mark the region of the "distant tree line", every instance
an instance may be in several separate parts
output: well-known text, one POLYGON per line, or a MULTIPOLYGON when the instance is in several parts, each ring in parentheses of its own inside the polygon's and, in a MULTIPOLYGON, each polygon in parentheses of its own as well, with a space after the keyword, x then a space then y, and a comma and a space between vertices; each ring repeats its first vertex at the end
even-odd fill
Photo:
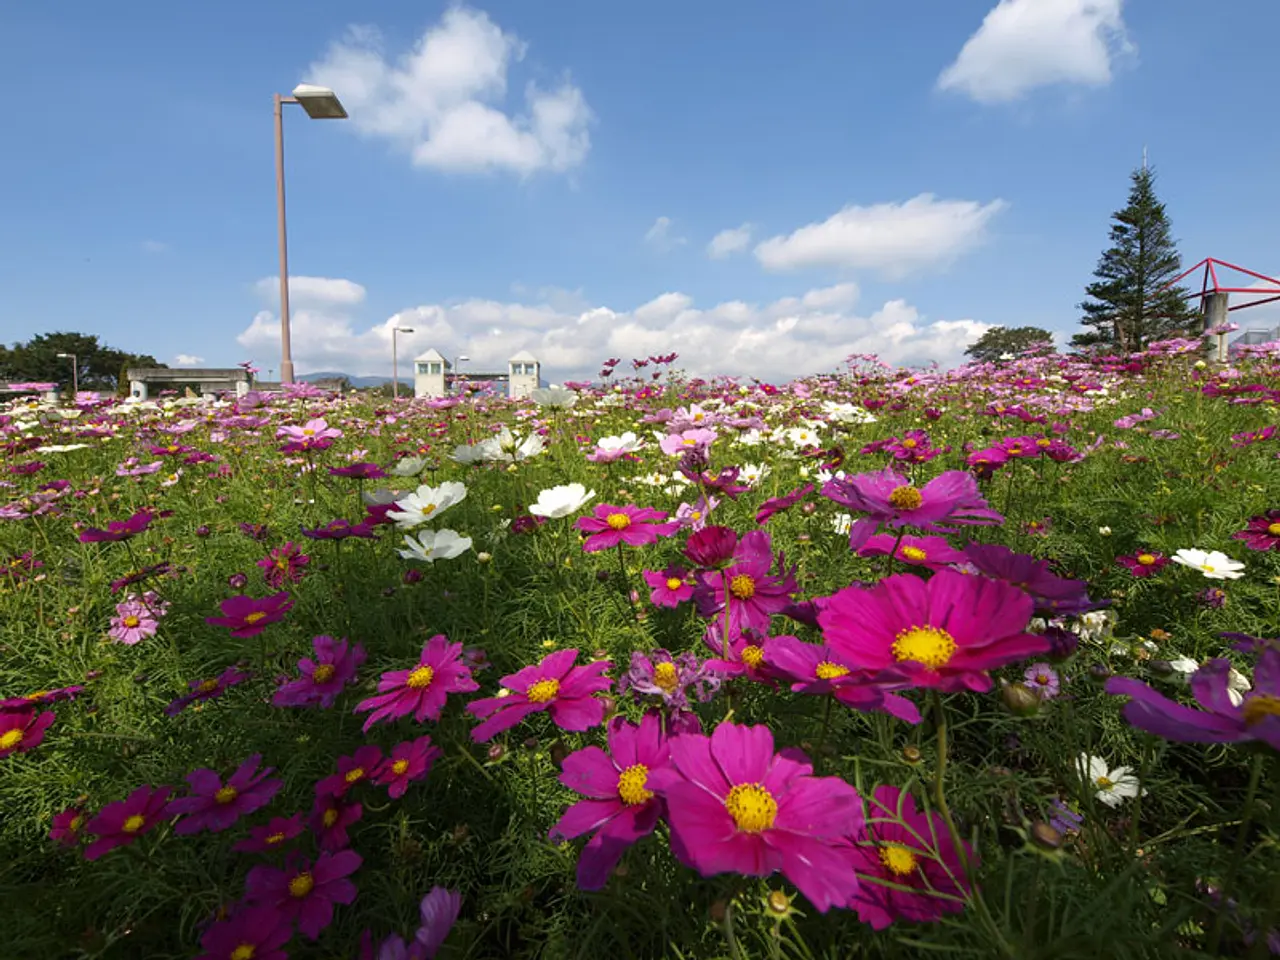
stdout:
POLYGON ((72 361, 57 355, 64 354, 75 355, 79 389, 105 392, 116 392, 126 389, 125 370, 131 367, 166 367, 150 355, 134 354, 102 344, 97 336, 70 332, 55 332, 37 335, 25 342, 18 342, 8 347, 0 344, 0 382, 51 382, 68 389, 72 383, 72 361))

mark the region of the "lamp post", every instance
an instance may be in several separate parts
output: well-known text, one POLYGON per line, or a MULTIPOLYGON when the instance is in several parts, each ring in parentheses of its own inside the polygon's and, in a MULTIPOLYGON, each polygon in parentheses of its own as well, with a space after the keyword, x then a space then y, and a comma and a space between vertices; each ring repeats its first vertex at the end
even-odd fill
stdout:
POLYGON ((406 328, 392 327, 392 334, 393 376, 393 400, 398 400, 398 370, 397 347, 397 333, 404 333, 410 334, 414 332, 414 328, 406 328))
POLYGON ((73 403, 78 395, 78 358, 76 354, 70 353, 57 353, 57 358, 70 360, 72 369, 73 403))
POLYGON ((460 367, 461 363, 470 361, 471 357, 464 355, 460 355, 455 358, 454 373, 456 380, 460 380, 462 375, 461 374, 460 367))
POLYGON ((291 352, 285 201, 282 106, 286 103, 298 103, 311 119, 344 119, 348 115, 333 90, 308 84, 299 84, 289 96, 274 94, 275 151, 279 250, 281 345, 282 351, 281 383, 294 382, 294 368, 291 352))

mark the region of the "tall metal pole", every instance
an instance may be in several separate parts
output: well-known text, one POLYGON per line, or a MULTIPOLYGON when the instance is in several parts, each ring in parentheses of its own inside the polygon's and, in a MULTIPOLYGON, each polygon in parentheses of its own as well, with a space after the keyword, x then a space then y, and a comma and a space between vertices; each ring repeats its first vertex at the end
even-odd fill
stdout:
POLYGON ((397 328, 392 327, 393 379, 393 400, 398 400, 398 372, 397 349, 397 328))
POLYGON ((281 365, 281 383, 290 383, 294 382, 294 366, 291 354, 291 343, 286 226, 282 105, 286 102, 296 102, 296 98, 283 96, 277 93, 274 97, 274 118, 279 257, 281 343, 282 356, 281 365))
POLYGON ((73 382, 73 403, 78 394, 78 356, 71 353, 73 382))

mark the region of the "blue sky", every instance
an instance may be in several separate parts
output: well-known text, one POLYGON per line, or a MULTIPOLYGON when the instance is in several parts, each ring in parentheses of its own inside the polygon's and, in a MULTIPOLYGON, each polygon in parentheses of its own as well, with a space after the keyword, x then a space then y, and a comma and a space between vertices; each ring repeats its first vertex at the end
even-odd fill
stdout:
POLYGON ((652 0, 644 5, 506 0, 461 7, 441 3, 307 4, 179 4, 138 0, 122 7, 65 0, 54 4, 6 4, 0 14, 0 76, 7 98, 0 180, 0 341, 62 328, 92 332, 121 348, 222 366, 253 358, 264 371, 279 367, 271 96, 305 79, 335 87, 352 119, 319 123, 288 107, 285 139, 297 368, 389 373, 391 326, 412 326, 401 357, 432 347, 493 369, 519 348, 536 353, 551 380, 593 374, 602 358, 679 350, 686 370, 779 378, 833 368, 849 352, 876 351, 894 362, 954 361, 985 324, 1036 324, 1065 333, 1145 144, 1188 266, 1208 254, 1268 273, 1280 273, 1278 133, 1271 129, 1270 43, 1280 25, 1275 0, 1232 0, 1230 16, 1210 16, 1193 0, 924 0, 911 4, 805 0, 652 0))

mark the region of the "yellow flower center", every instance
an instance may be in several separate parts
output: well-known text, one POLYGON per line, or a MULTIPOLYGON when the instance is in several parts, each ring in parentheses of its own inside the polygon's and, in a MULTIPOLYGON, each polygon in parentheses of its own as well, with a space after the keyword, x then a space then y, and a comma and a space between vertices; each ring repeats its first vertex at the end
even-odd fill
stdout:
POLYGON ((678 672, 675 664, 669 661, 661 661, 654 666, 653 675, 655 685, 668 693, 676 689, 678 685, 678 672))
POLYGON ((827 661, 822 661, 816 666, 815 673, 818 679, 829 680, 845 676, 851 673, 849 669, 841 665, 827 661))
POLYGON ((210 679, 202 682, 197 689, 198 692, 207 693, 215 690, 218 686, 218 681, 210 679))
POLYGON ((607 516, 606 521, 607 525, 612 529, 616 531, 626 530, 631 524, 631 518, 623 513, 612 513, 607 516))
POLYGON ((1253 726, 1269 716, 1280 716, 1280 697, 1263 694, 1257 694, 1246 699, 1243 705, 1242 714, 1246 726, 1253 726))
POLYGON ((912 546, 901 547, 900 554, 905 559, 917 562, 923 561, 927 559, 927 552, 920 548, 912 546))
POLYGON ((689 438, 685 438, 683 441, 683 445, 688 446, 694 446, 698 443, 695 439, 689 438))
POLYGON ((908 438, 902 441, 902 446, 908 449, 914 449, 918 445, 916 440, 908 438))
POLYGON ((266 845, 275 845, 283 842, 286 838, 285 834, 281 832, 277 832, 267 836, 264 841, 266 845))
POLYGON ((879 852, 879 858, 886 869, 895 877, 906 877, 917 869, 917 856, 908 848, 899 844, 888 843, 881 845, 879 852))
POLYGON ((314 670, 312 676, 313 683, 320 684, 327 682, 332 678, 335 672, 335 667, 330 664, 320 664, 314 670))
POLYGON ((252 960, 256 953, 256 946, 248 943, 241 943, 229 954, 230 960, 252 960))
POLYGON ((753 578, 745 574, 740 574, 733 577, 730 582, 729 589, 733 596, 741 600, 748 600, 754 597, 755 593, 755 582, 753 578))
POLYGON ((422 665, 412 671, 406 679, 406 686, 412 689, 423 689, 429 687, 433 680, 434 676, 434 671, 432 667, 426 665, 422 665))
POLYGON ((262 611, 254 611, 245 616, 245 622, 248 624, 254 624, 265 618, 266 613, 262 611))
POLYGON ((1019 455, 1022 451, 1022 447, 1019 445, 1013 445, 1008 448, 1008 452, 1013 455, 1019 455))
POLYGON ((1145 566, 1150 566, 1156 564, 1156 557, 1150 553, 1143 553, 1138 555, 1136 559, 1139 564, 1145 566))
POLYGON ((323 824, 326 828, 331 827, 338 821, 339 813, 337 809, 333 808, 325 809, 322 819, 323 824))
POLYGON ((76 814, 69 823, 67 827, 68 831, 72 833, 78 832, 84 824, 85 818, 83 814, 76 814))
POLYGON ((923 497, 919 490, 910 485, 904 485, 896 488, 891 492, 888 499, 891 506, 899 510, 911 510, 918 509, 923 503, 923 497))
POLYGON ((214 794, 214 798, 217 803, 223 805, 230 803, 236 799, 239 794, 238 790, 233 786, 227 785, 222 787, 214 794))
POLYGON ((1114 782, 1108 776, 1100 776, 1096 778, 1095 783, 1098 789, 1105 791, 1109 790, 1114 786, 1114 782))
POLYGON ((1273 536, 1280 537, 1280 522, 1273 522, 1267 528, 1267 533, 1273 536))
POLYGON ((635 764, 620 772, 617 788, 618 793, 623 802, 629 805, 641 805, 653 797, 653 792, 645 788, 649 770, 644 764, 635 764))
POLYGON ((543 703, 554 699, 558 694, 560 685, 558 679, 550 678, 536 682, 528 688, 526 695, 528 701, 534 703, 543 703))
POLYGON ((138 627, 140 623, 140 619, 136 616, 132 615, 128 615, 122 619, 122 623, 125 627, 130 629, 138 627))
POLYGON ((145 826, 146 821, 143 816, 135 814, 127 818, 122 825, 122 832, 129 834, 136 833, 145 826))
POLYGON ((289 881, 288 888, 290 895, 295 898, 302 898, 310 894, 314 887, 314 879, 311 873, 307 872, 303 872, 298 874, 289 881))
POLYGON ((24 735, 22 730, 18 729, 11 729, 0 736, 0 749, 9 750, 16 748, 22 741, 24 735))
POLYGON ((683 581, 677 578, 672 577, 667 579, 666 584, 667 589, 673 591, 677 590, 683 585, 683 581))
POLYGON ((361 767, 355 767, 347 772, 344 776, 344 781, 348 784, 353 784, 359 781, 365 776, 365 770, 361 767))
POLYGON ((302 432, 304 436, 311 436, 315 435, 315 431, 310 428, 303 428, 302 432))
POLYGON ((701 511, 692 511, 690 515, 695 522, 700 521, 703 515, 701 511))
POLYGON ((1036 446, 1042 448, 1046 448, 1051 445, 1051 441, 1046 438, 1042 438, 1036 441, 1036 446))
POLYGON ((764 657, 763 651, 759 646, 753 645, 749 645, 743 648, 741 655, 742 661, 749 667, 753 669, 757 668, 763 663, 764 657))
POLYGON ((916 626, 899 632, 890 649, 897 661, 912 661, 919 662, 931 670, 936 670, 949 662, 957 649, 955 641, 947 631, 931 626, 916 626))
POLYGON ((391 769, 397 775, 403 775, 409 768, 410 764, 408 760, 404 759, 400 759, 393 762, 391 769))
POLYGON ((777 802, 761 784, 753 783, 736 784, 729 792, 724 801, 725 806, 739 830, 750 833, 757 833, 772 827, 777 814, 778 806, 777 802))

